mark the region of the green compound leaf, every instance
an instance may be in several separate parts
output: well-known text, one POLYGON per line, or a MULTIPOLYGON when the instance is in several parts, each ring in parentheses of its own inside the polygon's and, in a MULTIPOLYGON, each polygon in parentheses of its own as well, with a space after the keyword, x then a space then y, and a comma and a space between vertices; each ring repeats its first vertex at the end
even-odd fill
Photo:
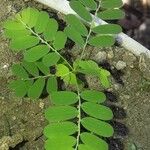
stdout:
POLYGON ((119 9, 107 9, 109 10, 105 10, 103 11, 98 13, 98 17, 105 20, 111 20, 120 19, 124 17, 125 15, 123 11, 119 9))
POLYGON ((74 1, 76 0, 72 1, 69 3, 71 7, 80 17, 89 22, 93 21, 92 20, 92 16, 91 15, 82 4, 83 3, 81 3, 78 1, 74 1))
POLYGON ((96 2, 93 0, 79 0, 83 5, 91 9, 92 10, 96 10, 97 6, 96 2))
POLYGON ((100 34, 117 34, 121 32, 122 32, 122 28, 118 25, 114 24, 108 24, 104 25, 100 25, 93 28, 92 29, 93 32, 100 34))
POLYGON ((66 43, 67 39, 66 35, 61 31, 58 31, 56 34, 55 39, 53 45, 56 50, 60 50, 64 48, 66 43))
POLYGON ((78 100, 78 95, 76 93, 68 91, 61 91, 57 92, 52 92, 50 96, 50 98, 53 104, 58 105, 70 105, 76 103, 78 100))
POLYGON ((27 79, 29 77, 28 74, 24 68, 19 64, 15 64, 12 66, 12 70, 13 74, 20 78, 25 79, 27 79))
POLYGON ((106 97, 104 93, 94 90, 84 90, 86 91, 82 91, 81 94, 81 98, 87 101, 97 103, 101 103, 105 101, 106 99, 106 97))
POLYGON ((93 149, 92 150, 100 150, 98 149, 104 150, 108 150, 109 148, 107 143, 103 140, 91 133, 89 133, 85 132, 80 135, 82 136, 80 136, 82 141, 85 145, 80 147, 83 147, 81 149, 79 148, 81 150, 90 150, 92 149, 85 149, 85 147, 89 147, 93 149))
POLYGON ((44 56, 49 52, 49 50, 48 46, 44 45, 39 45, 37 46, 32 48, 27 51, 25 51, 24 55, 24 59, 28 62, 34 62, 38 60, 44 56))
POLYGON ((67 136, 63 135, 65 136, 56 137, 48 139, 45 144, 45 149, 48 150, 74 150, 73 146, 76 144, 76 139, 74 137, 70 136, 67 136))
POLYGON ((45 111, 45 115, 46 119, 50 122, 54 122, 63 121, 75 118, 76 116, 77 118, 78 113, 77 109, 75 107, 69 106, 54 106, 50 108, 49 108, 45 111))
POLYGON ((78 128, 77 125, 71 122, 69 122, 65 121, 67 122, 54 123, 47 125, 44 130, 44 134, 47 138, 56 137, 60 137, 65 135, 68 136, 74 134, 76 131, 77 133, 78 128))
POLYGON ((42 61, 45 66, 49 67, 55 65, 56 65, 60 58, 60 56, 54 52, 50 52, 52 53, 49 53, 43 57, 42 61))
POLYGON ((102 105, 94 104, 90 102, 84 102, 81 107, 82 107, 83 111, 89 115, 98 119, 105 120, 111 120, 113 118, 113 114, 110 108, 107 107, 102 105))
POLYGON ((39 98, 42 93, 43 89, 45 85, 45 79, 44 78, 40 78, 36 80, 33 85, 29 88, 28 92, 28 96, 31 98, 35 99, 39 98))
POLYGON ((50 41, 54 40, 55 37, 58 29, 58 24, 56 20, 54 19, 49 19, 49 20, 45 29, 44 33, 43 34, 46 41, 50 41))
POLYGON ((39 14, 34 28, 37 33, 41 33, 44 32, 45 29, 47 25, 49 20, 49 16, 48 13, 47 13, 43 11, 42 10, 39 14))
POLYGON ((57 79, 55 76, 52 76, 48 78, 47 84, 46 88, 48 93, 51 94, 53 92, 54 92, 58 90, 58 86, 57 79))
POLYGON ((110 46, 114 45, 115 41, 114 37, 112 36, 107 35, 103 36, 102 35, 98 35, 98 36, 93 37, 89 40, 89 44, 96 47, 110 47, 110 46))
POLYGON ((101 7, 104 8, 108 9, 115 8, 119 8, 123 6, 123 4, 122 0, 112 0, 114 1, 107 0, 103 0, 101 3, 101 7))
POLYGON ((30 74, 36 77, 37 76, 39 76, 39 71, 37 67, 34 63, 30 63, 30 62, 23 61, 22 65, 28 72, 30 74))
POLYGON ((48 75, 50 74, 50 70, 49 67, 45 66, 41 61, 39 61, 35 62, 35 63, 39 69, 43 74, 48 75))
POLYGON ((16 81, 12 81, 9 85, 10 88, 14 90, 16 96, 19 97, 24 97, 26 95, 28 88, 28 87, 25 81, 21 80, 14 80, 16 81))
POLYGON ((29 35, 25 35, 27 36, 16 37, 13 39, 12 40, 10 44, 10 48, 15 51, 19 51, 27 49, 36 45, 39 43, 39 39, 37 37, 29 35))
POLYGON ((66 33, 67 37, 68 37, 78 45, 82 47, 84 46, 84 41, 81 35, 76 29, 71 26, 67 26, 64 31, 66 33))
POLYGON ((112 136, 114 132, 113 127, 109 124, 103 121, 98 120, 90 117, 85 117, 87 118, 83 118, 81 121, 81 124, 88 130, 91 132, 92 132, 100 136, 106 137, 110 137, 112 136))
MULTIPOLYGON (((67 84, 77 85, 76 72, 71 72, 70 68, 63 62, 65 64, 57 64, 61 58, 54 51, 63 49, 66 43, 67 37, 69 38, 81 47, 85 46, 85 40, 89 32, 85 25, 75 16, 71 14, 66 16, 66 20, 68 24, 63 33, 62 31, 58 31, 58 22, 54 19, 50 19, 48 13, 32 8, 28 8, 16 15, 15 20, 10 20, 4 23, 5 34, 11 41, 11 48, 16 51, 24 50, 24 57, 25 61, 16 69, 16 75, 20 78, 28 81, 18 80, 11 83, 10 86, 15 92, 17 96, 23 97, 27 94, 30 98, 39 98, 46 85, 46 91, 50 94, 52 102, 55 106, 48 108, 45 112, 45 118, 51 123, 44 130, 44 134, 48 139, 45 144, 45 150, 74 150, 77 139, 73 137, 76 136, 79 129, 77 123, 78 123, 79 111, 76 103, 78 100, 78 96, 75 92, 59 91, 58 92, 57 77, 59 77, 67 84), (56 75, 50 73, 50 67, 56 64, 56 75), (33 76, 35 79, 28 80, 28 78, 33 76), (53 52, 49 52, 51 46, 53 52), (45 80, 47 81, 45 86, 45 80), (74 106, 67 106, 72 105, 74 106)), ((81 107, 82 111, 92 117, 88 117, 81 119, 82 126, 92 133, 81 133, 78 149, 81 150, 108 150, 108 144, 97 136, 109 137, 113 135, 113 128, 107 123, 100 120, 108 120, 112 119, 113 115, 112 111, 107 107, 97 104, 106 101, 106 96, 101 92, 93 90, 85 90, 80 93, 80 95, 83 100, 81 107)), ((93 33, 89 37, 88 44, 99 47, 111 46, 116 41, 113 34, 117 34, 121 32, 121 29, 118 25, 112 24, 100 25, 91 29, 93 33)), ((101 68, 93 61, 84 61, 82 60, 76 63, 77 71, 78 73, 82 73, 99 77, 100 80, 103 86, 108 87, 110 83, 107 77, 111 74, 109 72, 101 68)), ((91 10, 97 10, 97 3, 93 0, 75 0, 70 2, 70 5, 85 22, 85 20, 91 23, 92 19, 91 10)), ((100 11, 97 15, 109 20, 120 18, 124 14, 118 9, 123 4, 119 0, 115 0, 111 2, 107 0, 102 0, 100 11)))
POLYGON ((74 15, 72 14, 70 14, 66 16, 66 20, 68 24, 70 24, 73 28, 74 26, 74 29, 78 31, 82 36, 84 36, 88 35, 88 31, 84 24, 74 15))

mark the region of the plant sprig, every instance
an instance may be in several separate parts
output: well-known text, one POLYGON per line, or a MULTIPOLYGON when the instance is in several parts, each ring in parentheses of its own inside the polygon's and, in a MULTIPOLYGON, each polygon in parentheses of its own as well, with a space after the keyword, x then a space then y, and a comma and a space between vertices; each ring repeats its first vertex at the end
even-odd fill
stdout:
POLYGON ((86 52, 87 45, 99 47, 107 47, 112 46, 115 42, 115 35, 121 32, 121 27, 115 24, 111 24, 96 26, 94 24, 94 17, 100 17, 107 20, 117 19, 123 16, 123 12, 119 9, 122 5, 121 0, 96 0, 98 1, 90 0, 71 0, 70 5, 75 12, 84 20, 88 21, 91 24, 89 28, 82 23, 77 16, 70 14, 65 17, 67 25, 63 31, 59 31, 59 26, 56 20, 52 18, 45 12, 32 8, 25 9, 16 15, 14 19, 6 21, 4 24, 5 32, 6 37, 10 39, 10 47, 13 51, 18 52, 22 51, 24 56, 22 62, 18 64, 14 64, 12 67, 12 71, 18 79, 11 82, 10 87, 15 91, 16 95, 22 97, 27 96, 33 99, 38 99, 42 94, 45 88, 53 105, 45 110, 45 117, 50 123, 44 128, 44 134, 47 139, 45 143, 45 149, 48 150, 99 150, 100 147, 103 150, 108 150, 108 144, 102 137, 106 138, 112 136, 114 132, 113 128, 107 121, 113 119, 113 114, 110 108, 106 107, 102 103, 107 99, 104 93, 96 90, 80 88, 81 81, 78 77, 78 74, 91 75, 99 78, 101 84, 107 89, 110 85, 109 78, 110 74, 107 70, 100 67, 93 60, 83 60, 83 56, 86 52), (70 39, 76 44, 82 47, 81 57, 70 64, 65 57, 61 55, 61 51, 65 46, 68 37, 70 39), (58 87, 58 77, 65 83, 76 87, 76 91, 61 91, 58 87), (90 11, 94 11, 94 15, 90 15, 90 11), (52 67, 55 72, 50 72, 52 67))

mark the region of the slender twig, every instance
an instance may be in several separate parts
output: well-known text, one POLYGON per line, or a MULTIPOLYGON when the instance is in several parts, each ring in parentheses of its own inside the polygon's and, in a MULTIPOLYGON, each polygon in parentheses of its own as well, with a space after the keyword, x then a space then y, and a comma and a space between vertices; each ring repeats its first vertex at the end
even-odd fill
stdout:
MULTIPOLYGON (((83 49, 81 55, 80 60, 83 58, 85 50, 87 45, 92 32, 92 28, 95 21, 93 17, 91 24, 90 23, 90 27, 89 32, 85 41, 85 43, 83 47, 83 49)), ((95 12, 94 17, 98 15, 97 14, 101 6, 101 1, 99 1, 98 6, 95 12)))
MULTIPOLYGON (((25 81, 28 80, 33 80, 41 78, 47 78, 52 76, 56 76, 52 74, 48 74, 50 75, 40 76, 39 76, 31 78, 24 79, 25 81)), ((67 76, 71 73, 73 72, 71 71, 70 71, 62 76, 61 77, 61 78, 65 78, 67 76)))
POLYGON ((79 145, 80 140, 81 128, 81 104, 80 91, 78 84, 78 82, 76 85, 78 97, 78 129, 77 140, 75 148, 75 150, 77 150, 79 145))
MULTIPOLYGON (((76 84, 77 91, 78 97, 78 129, 77 140, 75 148, 75 150, 77 150, 79 145, 80 140, 81 128, 81 105, 80 90, 78 84, 76 84)), ((82 60, 86 47, 88 43, 88 41, 92 32, 92 28, 94 23, 94 19, 93 19, 90 26, 89 32, 86 39, 83 49, 81 55, 80 60, 82 60)), ((99 1, 98 6, 95 12, 94 16, 97 16, 97 14, 101 6, 101 1, 99 1)))
POLYGON ((31 78, 24 79, 25 81, 28 80, 33 80, 41 78, 47 78, 51 76, 55 76, 51 74, 43 76, 38 76, 31 78))

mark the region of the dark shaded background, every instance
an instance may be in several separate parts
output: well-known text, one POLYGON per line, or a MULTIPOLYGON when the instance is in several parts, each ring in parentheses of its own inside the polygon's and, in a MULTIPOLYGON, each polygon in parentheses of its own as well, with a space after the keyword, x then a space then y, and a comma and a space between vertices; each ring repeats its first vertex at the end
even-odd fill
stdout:
POLYGON ((149 49, 150 49, 150 0, 123 0, 124 4, 123 9, 125 12, 126 13, 126 17, 118 22, 123 27, 124 31, 124 32, 149 49))

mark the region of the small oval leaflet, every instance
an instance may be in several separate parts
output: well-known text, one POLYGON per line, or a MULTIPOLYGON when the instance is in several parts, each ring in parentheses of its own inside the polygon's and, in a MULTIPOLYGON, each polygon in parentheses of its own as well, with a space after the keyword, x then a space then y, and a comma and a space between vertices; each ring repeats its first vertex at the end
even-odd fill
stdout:
POLYGON ((44 129, 44 135, 48 138, 53 137, 57 137, 55 136, 60 137, 66 135, 66 136, 74 134, 76 131, 77 133, 78 128, 77 125, 71 122, 67 122, 67 121, 65 122, 55 123, 47 125, 44 129))
POLYGON ((74 15, 72 14, 70 14, 66 16, 66 20, 68 24, 70 24, 73 28, 74 26, 75 30, 77 30, 80 34, 84 36, 88 35, 88 31, 84 24, 78 19, 80 18, 78 18, 74 15))
POLYGON ((45 29, 49 20, 49 16, 48 13, 47 13, 43 11, 42 10, 39 14, 35 25, 34 28, 37 33, 41 33, 44 32, 45 29))
POLYGON ((99 75, 99 69, 100 69, 98 65, 97 66, 97 62, 96 64, 95 62, 91 60, 86 60, 88 61, 84 60, 85 61, 82 60, 78 62, 78 71, 85 74, 97 76, 99 75))
POLYGON ((100 81, 101 83, 105 88, 109 88, 110 86, 109 78, 108 77, 110 76, 110 72, 106 70, 101 68, 99 74, 100 81))
POLYGON ((39 98, 42 92, 45 85, 45 79, 44 78, 40 78, 36 80, 33 85, 29 88, 28 92, 28 96, 31 98, 35 99, 39 98))
POLYGON ((32 33, 30 31, 25 29, 19 30, 15 29, 17 30, 11 30, 5 29, 5 32, 4 33, 7 38, 14 39, 17 37, 21 37, 22 35, 27 36, 28 36, 32 33))
POLYGON ((60 50, 64 48, 66 43, 67 39, 66 35, 61 31, 58 31, 56 34, 55 39, 53 45, 56 50, 60 50))
POLYGON ((82 92, 81 93, 81 98, 87 101, 97 103, 101 103, 105 101, 106 99, 106 97, 104 93, 94 90, 86 90, 82 92))
POLYGON ((109 124, 103 121, 98 120, 91 117, 85 117, 87 118, 83 118, 81 121, 81 123, 88 131, 89 129, 89 131, 101 136, 106 137, 110 137, 112 136, 114 132, 113 127, 109 124))
POLYGON ((28 8, 21 11, 21 13, 17 14, 19 15, 15 17, 18 18, 19 21, 23 24, 25 24, 31 28, 33 28, 36 24, 38 17, 40 13, 37 9, 29 7, 28 8))
POLYGON ((50 76, 52 77, 48 77, 50 78, 48 79, 46 88, 48 93, 51 94, 53 92, 57 91, 58 87, 57 80, 55 76, 50 76))
POLYGON ((79 144, 78 149, 79 150, 91 150, 92 148, 90 146, 83 144, 79 144))
POLYGON ((24 55, 24 59, 28 62, 34 62, 38 60, 44 56, 49 52, 49 49, 47 45, 39 45, 37 46, 32 48, 27 51, 25 51, 24 55))
POLYGON ((30 8, 28 8, 23 10, 22 10, 20 14, 20 18, 23 23, 28 24, 30 20, 30 14, 31 16, 30 12, 30 8))
POLYGON ((82 47, 83 47, 84 43, 84 41, 81 35, 77 30, 76 32, 76 28, 75 30, 72 26, 67 26, 64 31, 69 38, 77 44, 82 47))
POLYGON ((63 80, 66 84, 75 85, 77 84, 77 79, 75 74, 71 72, 69 74, 62 78, 63 80))
POLYGON ((113 8, 119 8, 123 6, 123 4, 122 0, 111 0, 113 1, 107 0, 103 0, 101 3, 101 7, 104 8, 108 9, 113 8))
POLYGON ((92 10, 96 10, 97 6, 96 2, 93 0, 79 0, 81 3, 92 10))
POLYGON ((37 22, 38 17, 40 14, 40 13, 37 9, 33 8, 29 8, 30 10, 30 17, 28 22, 28 26, 31 28, 35 26, 37 22))
POLYGON ((19 22, 12 20, 9 20, 5 21, 3 25, 5 29, 12 30, 21 30, 25 29, 25 25, 24 27, 23 24, 19 22))
POLYGON ((60 56, 54 52, 50 52, 52 53, 49 53, 43 57, 43 61, 42 59, 44 65, 48 67, 53 66, 53 65, 57 64, 58 60, 59 62, 60 56))
POLYGON ((109 47, 113 45, 114 45, 115 41, 115 38, 112 36, 106 35, 102 36, 104 35, 100 35, 93 37, 89 40, 89 44, 96 47, 109 47))
POLYGON ((13 74, 17 76, 18 77, 22 78, 23 79, 27 79, 29 76, 25 69, 19 64, 15 64, 12 66, 12 70, 13 74))
POLYGON ((52 92, 50 96, 52 98, 50 98, 53 104, 58 105, 70 105, 76 103, 78 101, 78 97, 76 93, 68 91, 60 91, 58 92, 52 92))
POLYGON ((80 17, 89 22, 93 21, 92 20, 92 16, 91 15, 82 4, 78 1, 72 1, 69 3, 71 7, 80 17))
POLYGON ((16 95, 16 96, 20 97, 24 97, 26 95, 28 88, 28 87, 25 81, 21 80, 14 80, 16 81, 12 81, 9 85, 10 88, 13 89, 16 95))
POLYGON ((22 65, 28 72, 30 74, 34 76, 39 76, 39 71, 36 65, 34 64, 36 63, 32 63, 24 61, 23 61, 22 65))
POLYGON ((63 76, 64 77, 70 73, 68 72, 70 72, 68 67, 62 64, 58 64, 56 67, 56 74, 57 76, 62 78, 63 80, 63 76))
POLYGON ((125 15, 123 11, 119 9, 107 9, 109 10, 105 10, 103 11, 98 13, 98 17, 105 20, 111 20, 120 19, 124 17, 125 15))
POLYGON ((49 20, 46 27, 44 32, 43 33, 45 40, 50 41, 54 40, 55 37, 58 29, 58 24, 56 20, 54 19, 49 19, 49 20))
POLYGON ((118 25, 114 24, 107 24, 103 25, 100 25, 93 28, 92 29, 93 32, 101 34, 117 34, 121 32, 122 32, 122 28, 118 25))
POLYGON ((55 137, 48 139, 45 143, 45 149, 48 150, 74 150, 73 146, 75 145, 76 141, 76 139, 74 137, 70 136, 63 136, 61 137, 55 137))
POLYGON ((113 118, 113 114, 110 108, 102 105, 96 104, 94 104, 90 102, 87 102, 83 103, 81 107, 82 107, 83 111, 89 115, 98 119, 105 120, 111 120, 113 118))
POLYGON ((44 62, 38 61, 36 62, 35 63, 41 72, 45 75, 49 75, 50 74, 50 70, 49 67, 46 66, 42 63, 44 62))
POLYGON ((83 143, 88 146, 92 148, 93 150, 97 150, 101 149, 102 150, 108 150, 108 145, 105 141, 91 133, 83 132, 85 133, 81 133, 81 136, 80 136, 83 143))
POLYGON ((36 45, 39 43, 39 39, 37 37, 29 35, 25 35, 27 36, 16 37, 12 39, 10 44, 10 48, 15 51, 18 51, 27 49, 36 45))
POLYGON ((54 106, 50 108, 48 108, 45 112, 45 116, 48 121, 53 122, 63 121, 75 118, 78 114, 78 112, 76 108, 71 106, 54 106))

